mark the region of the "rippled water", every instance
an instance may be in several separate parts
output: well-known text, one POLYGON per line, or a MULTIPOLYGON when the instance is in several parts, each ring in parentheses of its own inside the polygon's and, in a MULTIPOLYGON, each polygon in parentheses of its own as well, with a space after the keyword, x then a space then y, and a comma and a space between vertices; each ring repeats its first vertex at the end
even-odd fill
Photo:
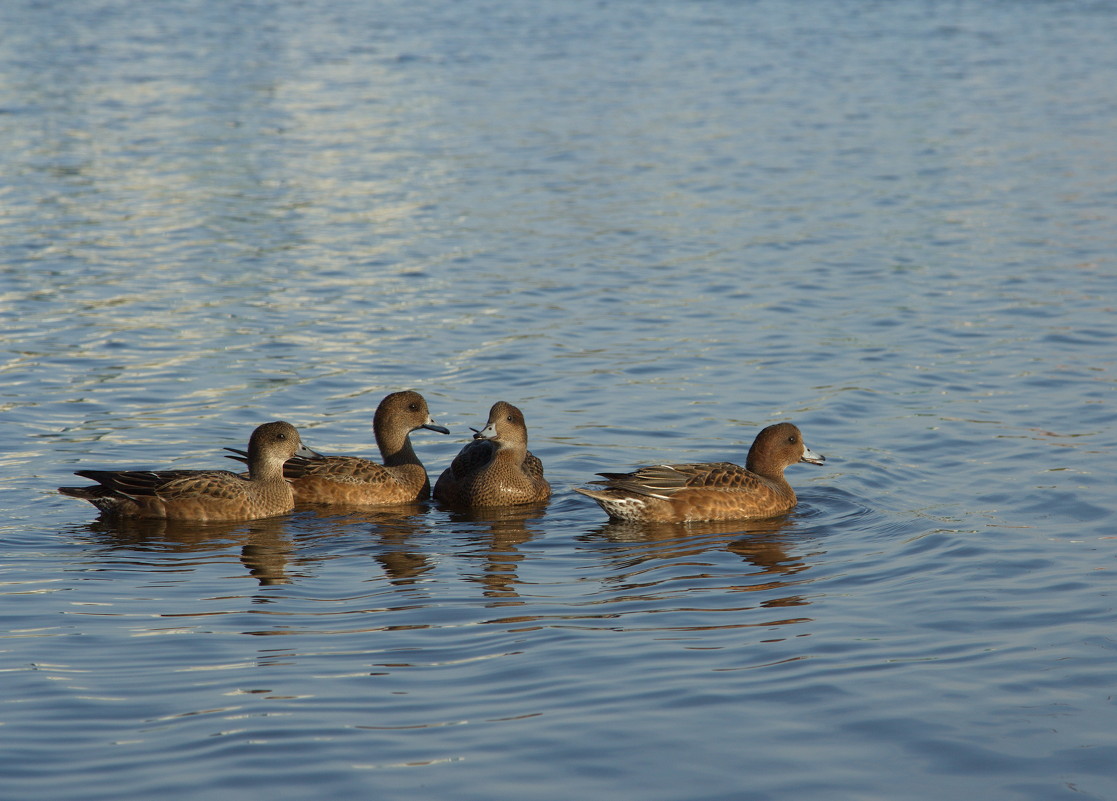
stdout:
POLYGON ((1105 2, 481 2, 14 2, 0 8, 0 573, 3 596, 0 797, 66 799, 241 796, 496 799, 1117 799, 1114 430, 1117 270, 1117 13, 1105 2), (556 492, 547 506, 478 518, 427 505, 371 511, 305 509, 277 519, 221 526, 112 525, 55 489, 81 467, 214 466, 261 421, 290 419, 318 451, 372 455, 371 413, 384 393, 419 389, 452 437, 419 432, 415 447, 436 475, 500 398, 519 404, 556 492), (620 527, 571 490, 597 473, 655 461, 740 460, 760 426, 791 418, 828 464, 789 469, 801 505, 785 519, 721 525, 620 527))

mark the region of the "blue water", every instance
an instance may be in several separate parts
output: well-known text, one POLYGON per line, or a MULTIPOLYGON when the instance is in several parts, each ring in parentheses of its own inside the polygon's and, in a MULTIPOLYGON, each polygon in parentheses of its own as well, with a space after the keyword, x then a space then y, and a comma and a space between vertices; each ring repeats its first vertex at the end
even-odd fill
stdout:
POLYGON ((368 798, 721 800, 1117 799, 1114 429, 1117 380, 1117 8, 1102 2, 681 2, 356 2, 12 2, 0 8, 0 199, 0 799, 368 798), (419 432, 414 444, 432 476, 443 470, 498 398, 520 406, 556 494, 546 507, 475 517, 429 505, 381 510, 309 509, 254 523, 203 526, 100 522, 93 507, 54 492, 83 467, 218 467, 261 421, 289 419, 317 451, 374 456, 370 416, 385 393, 419 389, 451 437, 419 432), (792 419, 828 464, 788 469, 801 503, 788 517, 746 524, 615 526, 574 488, 601 472, 653 462, 742 460, 757 429, 792 419))

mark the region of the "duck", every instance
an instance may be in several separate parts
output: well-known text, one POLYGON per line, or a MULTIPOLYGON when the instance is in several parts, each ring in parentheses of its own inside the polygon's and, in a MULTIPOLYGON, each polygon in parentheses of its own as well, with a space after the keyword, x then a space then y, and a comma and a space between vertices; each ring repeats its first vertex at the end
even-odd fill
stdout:
POLYGON ((296 427, 285 421, 275 421, 258 426, 252 433, 247 450, 248 476, 224 470, 78 470, 75 474, 98 483, 87 486, 58 488, 60 493, 88 501, 108 517, 159 519, 196 522, 243 521, 275 516, 288 512, 294 507, 294 498, 291 486, 283 476, 283 463, 294 456, 314 458, 320 455, 303 445, 296 427))
MULTIPOLYGON (((357 456, 334 455, 305 458, 297 456, 284 464, 284 475, 291 483, 296 504, 319 504, 364 506, 404 504, 428 500, 430 493, 430 482, 427 472, 414 451, 410 438, 412 432, 421 428, 449 435, 449 429, 439 425, 431 418, 425 398, 418 392, 408 390, 389 394, 381 400, 374 415, 373 424, 374 435, 383 463, 377 463, 357 456)), ((243 459, 243 453, 228 448, 241 455, 232 458, 243 459)))
POLYGON ((796 506, 798 497, 784 476, 784 468, 797 463, 824 464, 825 457, 808 449, 797 426, 788 421, 762 428, 751 445, 744 468, 730 462, 655 465, 641 467, 631 473, 598 473, 605 480, 590 482, 603 488, 574 488, 578 492, 594 500, 612 520, 632 522, 686 522, 759 519, 780 516, 796 506))
POLYGON ((452 462, 439 476, 434 489, 434 497, 446 505, 468 508, 509 506, 544 502, 551 497, 551 486, 545 478, 542 462, 527 449, 527 427, 522 410, 507 402, 499 401, 492 406, 484 428, 475 432, 474 439, 465 445, 452 462))

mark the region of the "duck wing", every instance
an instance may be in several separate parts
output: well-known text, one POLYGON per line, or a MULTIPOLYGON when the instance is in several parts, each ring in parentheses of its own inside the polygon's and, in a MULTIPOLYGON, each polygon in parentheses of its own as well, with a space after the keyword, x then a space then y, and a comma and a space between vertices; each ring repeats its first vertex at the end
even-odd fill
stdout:
POLYGON ((522 469, 525 475, 535 481, 543 480, 544 476, 544 469, 541 460, 529 451, 526 454, 522 464, 522 469))
POLYGON ((761 478, 742 467, 732 463, 717 463, 663 464, 642 467, 630 473, 599 473, 606 480, 592 483, 604 485, 608 488, 661 498, 667 498, 685 489, 712 489, 745 491, 760 486, 761 478))
POLYGON ((388 467, 359 457, 347 456, 332 456, 317 458, 308 458, 295 456, 284 464, 284 476, 289 479, 312 478, 321 478, 345 484, 388 485, 398 483, 398 478, 388 467))
POLYGON ((449 467, 451 474, 456 480, 472 474, 482 469, 491 462, 497 449, 492 442, 482 439, 475 439, 466 444, 454 459, 449 467))
POLYGON ((167 499, 204 495, 221 498, 234 498, 242 496, 248 484, 247 480, 230 471, 195 470, 139 471, 110 471, 82 470, 75 473, 95 481, 107 492, 128 497, 156 497, 167 499))

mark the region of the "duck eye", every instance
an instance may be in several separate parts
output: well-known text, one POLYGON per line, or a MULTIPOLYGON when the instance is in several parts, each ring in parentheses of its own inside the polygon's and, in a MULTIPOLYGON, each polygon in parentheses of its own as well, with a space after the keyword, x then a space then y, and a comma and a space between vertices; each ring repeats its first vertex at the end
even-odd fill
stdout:
POLYGON ((287 439, 287 435, 284 433, 279 433, 278 432, 277 437, 279 440, 283 440, 287 439))
POLYGON ((416 403, 411 403, 408 407, 410 411, 418 411, 418 407, 416 403))

